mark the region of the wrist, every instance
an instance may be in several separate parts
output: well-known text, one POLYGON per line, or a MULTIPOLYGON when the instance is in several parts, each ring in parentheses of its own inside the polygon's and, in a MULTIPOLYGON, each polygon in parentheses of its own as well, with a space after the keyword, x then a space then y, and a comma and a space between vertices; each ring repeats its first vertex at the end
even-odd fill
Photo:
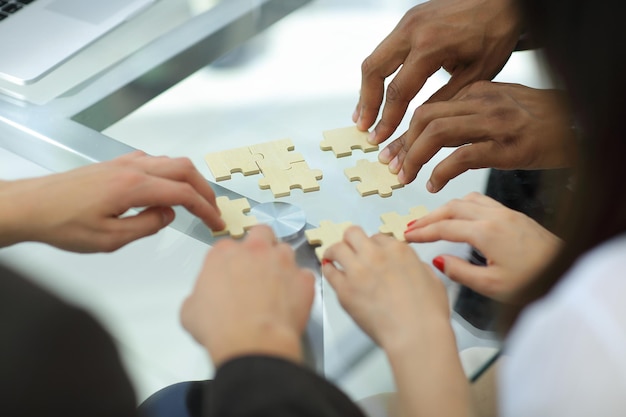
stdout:
POLYGON ((20 199, 19 193, 14 192, 16 181, 0 181, 0 206, 2 206, 3 213, 0 217, 0 247, 6 247, 21 242, 29 240, 27 207, 24 207, 20 199))
POLYGON ((234 325, 228 335, 222 333, 203 344, 209 353, 213 362, 216 367, 229 360, 239 356, 256 355, 262 355, 278 357, 298 363, 302 361, 301 336, 291 328, 274 323, 261 323, 250 326, 240 325, 234 325))

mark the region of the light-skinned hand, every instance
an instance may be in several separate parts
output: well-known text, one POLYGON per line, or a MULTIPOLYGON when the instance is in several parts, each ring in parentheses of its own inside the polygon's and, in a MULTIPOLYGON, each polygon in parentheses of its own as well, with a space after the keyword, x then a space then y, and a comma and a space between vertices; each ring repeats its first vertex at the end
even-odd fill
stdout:
POLYGON ((413 331, 422 328, 427 323, 435 323, 449 328, 449 306, 445 286, 429 265, 424 264, 410 246, 390 236, 379 234, 368 237, 360 227, 352 226, 345 231, 343 241, 328 248, 324 254, 323 271, 325 277, 334 289, 342 306, 363 330, 377 343, 385 349, 405 344, 406 339, 412 337, 413 331))
POLYGON ((292 247, 285 243, 278 243, 271 229, 263 224, 251 228, 244 240, 239 242, 229 239, 222 240, 209 250, 193 291, 184 303, 181 312, 181 320, 184 327, 194 338, 208 350, 214 364, 218 366, 229 359, 242 355, 257 354, 276 356, 297 362, 301 360, 301 338, 308 321, 314 296, 314 277, 311 271, 298 267, 292 247))
POLYGON ((470 288, 479 293, 499 301, 514 302, 516 292, 537 276, 559 251, 562 245, 562 241, 525 214, 508 208, 494 200, 479 193, 472 193, 461 199, 453 200, 412 223, 405 234, 406 241, 423 243, 442 240, 467 243, 480 251, 488 261, 486 266, 473 265, 465 259, 456 256, 443 254, 434 259, 434 263, 451 279, 470 288))
POLYGON ((210 185, 187 158, 154 157, 137 151, 109 161, 90 165, 66 172, 28 179, 0 182, 0 197, 4 212, 0 224, 0 247, 23 241, 34 241, 46 243, 62 249, 78 252, 108 252, 113 251, 139 238, 154 234, 172 222, 175 215, 172 207, 180 204, 214 230, 222 230, 225 226, 216 204, 215 195, 210 185), (141 209, 138 214, 126 213, 131 209, 141 209))

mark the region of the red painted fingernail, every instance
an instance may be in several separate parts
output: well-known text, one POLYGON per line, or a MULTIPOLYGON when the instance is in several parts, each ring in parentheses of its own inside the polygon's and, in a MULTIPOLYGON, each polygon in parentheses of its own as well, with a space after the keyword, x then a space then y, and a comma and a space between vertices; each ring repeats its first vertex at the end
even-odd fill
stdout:
POLYGON ((411 221, 406 225, 407 229, 409 228, 417 222, 417 219, 415 219, 411 221))
POLYGON ((324 259, 326 258, 322 259, 321 264, 323 266, 327 265, 328 264, 332 262, 328 259, 324 259))
POLYGON ((432 264, 440 271, 443 273, 444 273, 445 260, 444 259, 442 256, 437 256, 432 260, 432 264))

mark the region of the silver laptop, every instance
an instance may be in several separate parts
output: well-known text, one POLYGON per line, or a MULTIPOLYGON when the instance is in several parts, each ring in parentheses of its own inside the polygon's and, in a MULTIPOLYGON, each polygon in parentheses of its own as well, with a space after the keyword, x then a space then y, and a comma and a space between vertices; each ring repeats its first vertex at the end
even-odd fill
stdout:
POLYGON ((139 13, 157 0, 0 0, 0 38, 2 42, 0 49, 0 78, 21 85, 32 83, 41 78, 82 49, 117 26, 139 13))

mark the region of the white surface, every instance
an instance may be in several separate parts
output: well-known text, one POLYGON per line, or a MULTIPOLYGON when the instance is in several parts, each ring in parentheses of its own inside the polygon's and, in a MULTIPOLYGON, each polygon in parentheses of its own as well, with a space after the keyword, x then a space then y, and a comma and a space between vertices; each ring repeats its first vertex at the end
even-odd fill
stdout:
MULTIPOLYGON (((426 192, 424 185, 435 161, 428 163, 412 185, 394 191, 394 196, 385 200, 377 196, 359 197, 355 186, 344 177, 343 169, 354 165, 359 158, 375 159, 377 153, 363 154, 356 150, 352 157, 336 159, 332 153, 319 151, 322 130, 352 125, 350 118, 358 96, 361 62, 396 24, 402 13, 401 2, 389 3, 389 8, 347 1, 343 3, 320 0, 284 19, 251 43, 253 56, 246 65, 230 69, 204 69, 105 131, 107 135, 150 153, 190 157, 207 178, 213 180, 202 158, 207 152, 289 137, 313 168, 321 168, 324 173, 320 192, 307 193, 295 189, 290 197, 279 199, 303 207, 311 224, 327 219, 339 222, 348 220, 364 226, 369 233, 374 233, 380 223, 378 216, 387 211, 407 212, 410 206, 423 205, 433 209, 453 198, 484 189, 486 170, 467 172, 434 196, 426 192)), ((113 254, 101 255, 74 255, 36 244, 23 244, 0 251, 0 260, 17 266, 37 277, 43 284, 93 311, 107 326, 116 338, 141 400, 163 386, 182 380, 208 378, 212 372, 210 361, 178 324, 178 310, 194 279, 208 246, 169 228, 156 235, 134 243, 113 254)), ((393 382, 385 361, 376 350, 339 382, 354 399, 391 390, 393 382)), ((325 330, 329 354, 340 355, 346 347, 335 344, 352 324, 338 304, 331 290, 326 286, 325 308, 328 325, 325 330)), ((532 67, 534 62, 531 54, 516 54, 498 79, 542 86, 542 78, 532 67)), ((42 169, 5 152, 0 152, 0 179, 44 174, 42 169)), ((244 177, 236 173, 231 181, 219 183, 259 202, 273 201, 271 191, 258 189, 256 176, 244 177)), ((418 252, 427 261, 442 251, 460 250, 458 246, 435 244, 419 246, 418 252)), ((414 102, 413 108, 431 94, 447 77, 438 72, 414 102)), ((399 132, 409 125, 406 117, 399 132)))

